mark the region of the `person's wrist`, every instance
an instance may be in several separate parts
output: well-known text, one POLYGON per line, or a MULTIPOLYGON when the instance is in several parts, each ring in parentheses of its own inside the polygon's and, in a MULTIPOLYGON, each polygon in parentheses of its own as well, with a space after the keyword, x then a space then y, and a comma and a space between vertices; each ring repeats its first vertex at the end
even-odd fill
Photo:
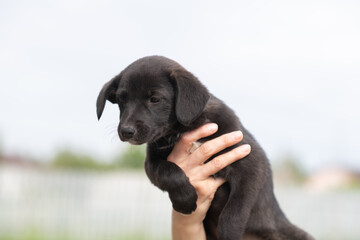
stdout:
POLYGON ((193 213, 194 214, 187 215, 180 213, 173 209, 172 216, 172 218, 174 225, 178 228, 188 229, 192 231, 196 231, 198 228, 202 228, 203 224, 203 219, 193 213))
POLYGON ((172 223, 173 233, 175 232, 178 234, 175 236, 173 236, 173 240, 180 240, 205 239, 205 234, 202 220, 196 216, 192 215, 185 215, 178 212, 173 209, 172 216, 172 223))

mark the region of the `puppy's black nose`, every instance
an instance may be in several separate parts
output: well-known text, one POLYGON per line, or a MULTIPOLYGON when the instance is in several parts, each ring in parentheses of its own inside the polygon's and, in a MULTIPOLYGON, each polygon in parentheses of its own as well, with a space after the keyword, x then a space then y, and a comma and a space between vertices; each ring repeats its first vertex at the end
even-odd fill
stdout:
POLYGON ((132 138, 135 133, 135 128, 130 126, 124 126, 126 127, 121 127, 120 132, 122 136, 126 139, 128 139, 132 138))

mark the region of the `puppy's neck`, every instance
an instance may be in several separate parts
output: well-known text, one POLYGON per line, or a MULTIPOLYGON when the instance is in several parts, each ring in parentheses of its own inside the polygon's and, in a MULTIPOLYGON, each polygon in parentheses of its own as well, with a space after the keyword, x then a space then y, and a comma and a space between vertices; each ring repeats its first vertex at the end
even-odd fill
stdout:
POLYGON ((160 150, 164 150, 171 149, 175 144, 178 140, 180 138, 181 134, 179 131, 178 133, 174 133, 161 138, 152 143, 148 143, 153 146, 160 150))

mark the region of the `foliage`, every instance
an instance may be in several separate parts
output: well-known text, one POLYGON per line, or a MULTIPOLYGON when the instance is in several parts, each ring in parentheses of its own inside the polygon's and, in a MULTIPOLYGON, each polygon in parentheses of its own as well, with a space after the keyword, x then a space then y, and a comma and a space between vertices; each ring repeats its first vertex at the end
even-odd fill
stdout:
POLYGON ((0 162, 1 160, 1 159, 3 155, 2 141, 0 137, 0 162))
POLYGON ((69 150, 63 150, 57 153, 52 162, 54 167, 61 168, 75 169, 96 170, 103 170, 126 169, 143 169, 144 165, 145 156, 146 156, 145 146, 136 146, 130 145, 118 156, 110 163, 105 163, 95 159, 93 157, 83 154, 79 154, 69 150))
POLYGON ((341 191, 360 191, 360 179, 356 177, 353 177, 348 183, 344 184, 336 189, 334 190, 341 191))
POLYGON ((274 173, 275 175, 288 183, 302 183, 306 179, 306 175, 305 172, 300 164, 300 161, 292 154, 286 154, 281 158, 279 163, 275 166, 274 173))
POLYGON ((39 230, 35 228, 31 227, 26 228, 15 233, 11 233, 7 234, 3 232, 1 233, 0 234, 0 240, 71 240, 71 238, 67 236, 64 235, 66 234, 57 234, 54 236, 52 236, 48 234, 43 233, 39 230))
POLYGON ((144 167, 144 163, 146 155, 146 152, 145 145, 138 146, 130 145, 127 149, 120 154, 114 161, 115 166, 119 168, 132 169, 143 169, 144 167))
MULTIPOLYGON (((31 229, 26 229, 15 234, 0 233, 0 240, 84 240, 78 236, 73 236, 68 233, 64 232, 51 233, 53 234, 44 232, 39 229, 29 228, 31 229)), ((141 232, 131 233, 120 233, 113 236, 106 236, 108 237, 95 236, 90 239, 95 240, 106 239, 111 240, 154 240, 167 240, 171 239, 167 236, 152 236, 146 233, 141 232)))
POLYGON ((87 155, 79 154, 77 154, 68 150, 64 150, 57 153, 53 161, 53 165, 56 167, 62 168, 81 169, 103 170, 111 168, 109 164, 101 163, 93 158, 87 155))

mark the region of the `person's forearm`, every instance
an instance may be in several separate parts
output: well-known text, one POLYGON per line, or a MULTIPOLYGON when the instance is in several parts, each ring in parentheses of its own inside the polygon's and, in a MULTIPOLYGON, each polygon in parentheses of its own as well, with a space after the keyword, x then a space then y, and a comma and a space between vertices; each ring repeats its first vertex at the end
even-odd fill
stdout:
POLYGON ((175 240, 206 240, 206 237, 204 227, 202 221, 197 219, 192 219, 191 216, 186 216, 173 210, 172 215, 172 239, 175 240))

